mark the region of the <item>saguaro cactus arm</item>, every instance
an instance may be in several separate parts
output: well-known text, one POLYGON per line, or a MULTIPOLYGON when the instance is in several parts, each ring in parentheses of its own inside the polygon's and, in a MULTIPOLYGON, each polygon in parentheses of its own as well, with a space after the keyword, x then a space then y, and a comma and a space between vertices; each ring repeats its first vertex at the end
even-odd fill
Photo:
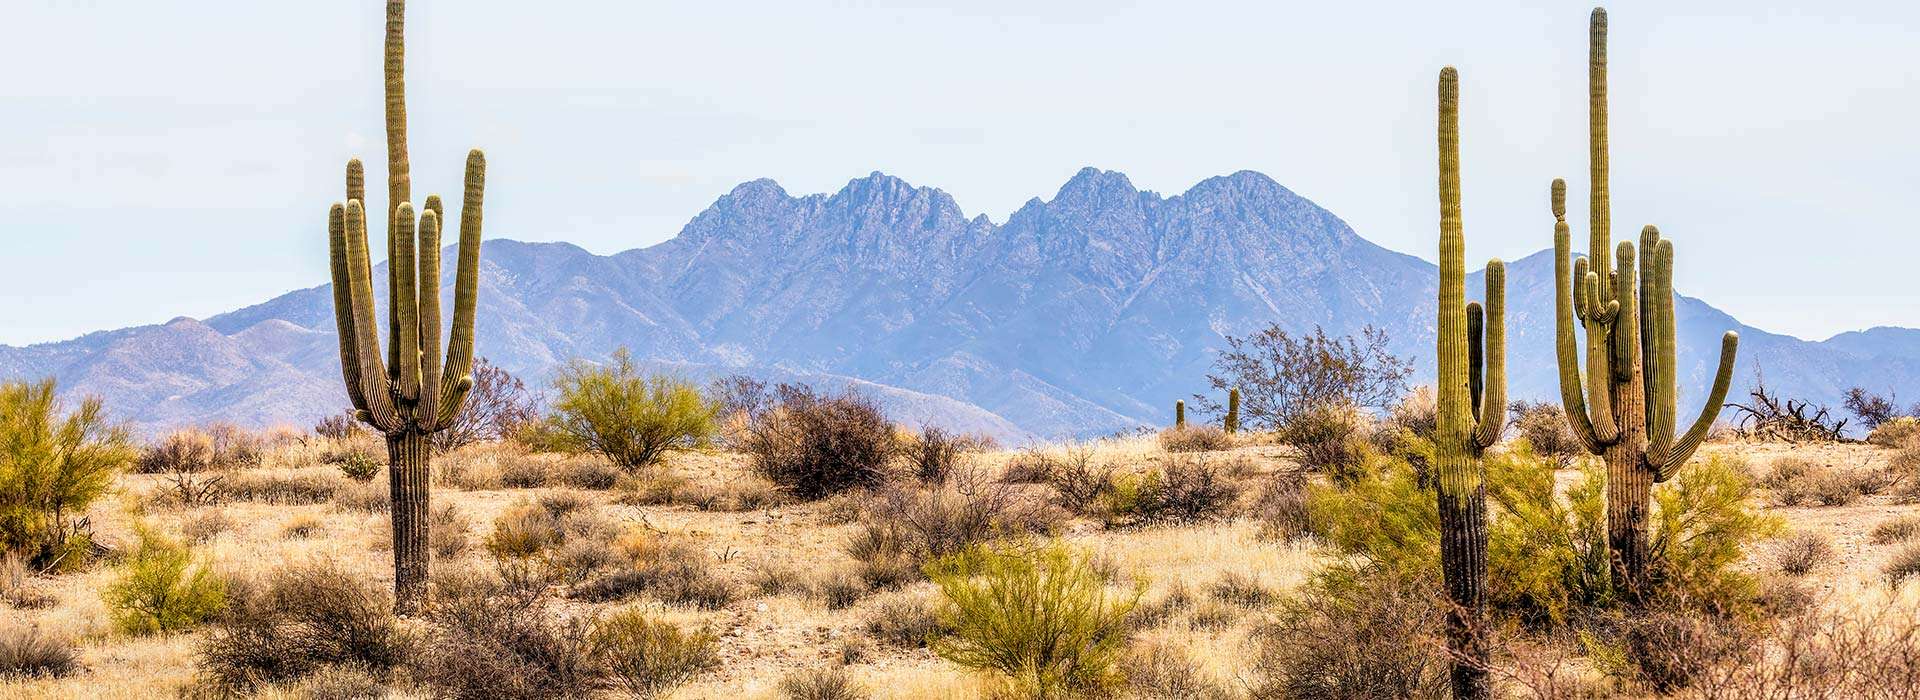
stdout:
POLYGON ((1655 482, 1666 482, 1691 458, 1705 438, 1724 404, 1731 381, 1738 343, 1738 332, 1728 331, 1723 335, 1718 366, 1710 393, 1697 418, 1684 436, 1657 452, 1650 450, 1649 462, 1654 470, 1655 482))
POLYGON ((1484 359, 1484 371, 1476 371, 1480 384, 1475 389, 1478 419, 1473 438, 1474 445, 1482 451, 1498 442, 1505 428, 1507 411, 1506 400, 1504 312, 1504 263, 1496 258, 1488 262, 1485 271, 1485 290, 1486 306, 1483 337, 1474 341, 1483 345, 1483 349, 1476 354, 1484 359))
POLYGON ((336 313, 337 319, 344 321, 340 327, 341 343, 352 343, 351 352, 356 361, 348 381, 358 386, 366 421, 384 432, 395 430, 403 425, 394 404, 387 372, 382 362, 373 298, 365 212, 361 200, 349 200, 343 207, 343 245, 346 261, 344 277, 336 277, 334 283, 348 289, 349 309, 346 314, 336 313))
POLYGON ((456 272, 453 320, 439 386, 440 398, 433 425, 437 430, 451 425, 473 384, 471 373, 474 355, 474 326, 477 306, 486 163, 484 153, 477 149, 469 151, 466 165, 456 272))
POLYGON ((1585 258, 1573 261, 1570 246, 1570 231, 1565 219, 1565 181, 1557 179, 1553 182, 1551 202, 1555 219, 1556 353, 1563 409, 1575 433, 1588 451, 1597 454, 1619 437, 1609 407, 1605 368, 1600 369, 1600 380, 1583 382, 1580 370, 1580 351, 1574 325, 1577 320, 1586 320, 1590 358, 1593 353, 1595 335, 1605 336, 1611 332, 1611 323, 1601 323, 1590 310, 1591 297, 1585 258), (1593 411, 1588 411, 1587 393, 1591 393, 1593 411))

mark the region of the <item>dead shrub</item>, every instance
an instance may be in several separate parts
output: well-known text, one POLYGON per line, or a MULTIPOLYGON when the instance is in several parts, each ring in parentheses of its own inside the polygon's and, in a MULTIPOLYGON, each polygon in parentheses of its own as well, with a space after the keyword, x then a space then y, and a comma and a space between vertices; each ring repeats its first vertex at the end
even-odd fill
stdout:
POLYGON ((1345 481, 1359 471, 1368 455, 1368 445, 1365 440, 1365 418, 1355 410, 1344 408, 1329 408, 1303 414, 1282 427, 1278 434, 1279 443, 1298 449, 1300 465, 1305 469, 1322 472, 1337 480, 1345 481))
POLYGON ((548 485, 553 476, 547 463, 538 459, 526 458, 512 459, 503 459, 499 465, 498 480, 501 487, 512 489, 529 489, 538 488, 548 485))
POLYGON ((425 646, 414 677, 435 690, 434 696, 462 700, 541 700, 557 697, 585 697, 599 687, 604 671, 592 652, 590 622, 552 613, 535 598, 527 597, 495 582, 475 578, 459 582, 460 586, 443 586, 431 611, 436 627, 425 646))
POLYGON ((623 543, 630 557, 625 566, 574 588, 569 595, 574 598, 594 602, 624 600, 643 595, 649 595, 669 604, 682 605, 705 610, 718 610, 736 601, 739 593, 726 581, 713 573, 711 558, 705 551, 692 543, 678 538, 651 536, 636 536, 623 543))
POLYGON ((10 622, 5 628, 0 628, 0 679, 48 677, 60 677, 72 674, 81 669, 78 651, 71 640, 45 632, 37 625, 29 626, 10 622))
POLYGON ((830 610, 842 610, 853 606, 870 592, 870 585, 857 573, 845 571, 836 571, 825 575, 812 586, 813 594, 830 610))
POLYGON ((1565 464, 1585 453, 1585 448, 1574 433, 1561 405, 1551 402, 1531 402, 1520 400, 1511 403, 1512 425, 1521 438, 1525 439, 1535 454, 1556 459, 1565 464))
POLYGON ((1207 452, 1227 450, 1233 447, 1233 438, 1220 428, 1210 425, 1190 426, 1171 428, 1161 431, 1158 438, 1161 447, 1168 452, 1182 453, 1189 452, 1207 452))
POLYGON ((1227 686, 1203 672, 1193 658, 1171 644, 1159 642, 1131 652, 1125 664, 1127 670, 1127 684, 1131 697, 1153 700, 1228 700, 1237 696, 1227 686))
POLYGON ((1874 544, 1883 545, 1911 541, 1920 538, 1920 516, 1909 515, 1893 517, 1876 524, 1871 533, 1871 540, 1874 544))
POLYGON ((1287 471, 1275 474, 1262 485, 1251 506, 1251 516, 1260 523, 1263 536, 1290 542, 1311 536, 1306 476, 1298 471, 1287 471))
POLYGON ((817 668, 790 673, 781 680, 778 691, 782 700, 863 700, 869 696, 867 690, 842 668, 817 668))
POLYGON ((1444 601, 1442 595, 1427 584, 1384 569, 1351 571, 1345 576, 1322 578, 1308 583, 1300 595, 1281 603, 1273 620, 1257 633, 1257 649, 1249 695, 1256 700, 1299 698, 1438 697, 1446 696, 1449 663, 1444 650, 1444 601))
POLYGON ((905 441, 901 448, 913 476, 922 484, 943 484, 952 474, 965 455, 982 450, 990 441, 980 438, 954 434, 938 427, 927 426, 911 439, 905 441))
MULTIPOLYGON (((1038 484, 1051 482, 1060 466, 1060 461, 1037 449, 1025 449, 1013 456, 1002 471, 1000 479, 1003 483, 1022 484, 1038 484)), ((1083 463, 1091 457, 1091 451, 1083 449, 1069 451, 1068 462, 1079 461, 1083 463)))
POLYGON ((662 698, 701 673, 718 665, 714 636, 704 630, 688 633, 669 623, 651 619, 639 610, 623 610, 595 622, 588 639, 590 651, 594 659, 606 669, 610 684, 637 698, 662 698))
POLYGON ((136 471, 145 474, 156 474, 182 472, 191 473, 210 470, 215 465, 213 439, 206 431, 190 428, 175 431, 167 435, 157 444, 147 448, 140 455, 135 464, 136 471))
POLYGON ((305 473, 289 475, 265 474, 243 472, 229 475, 219 482, 217 489, 224 500, 254 502, 278 505, 303 505, 329 502, 344 486, 344 480, 337 476, 305 473))
POLYGON ((1156 470, 1137 475, 1127 475, 1115 480, 1113 489, 1101 499, 1100 511, 1108 526, 1113 527, 1165 524, 1190 524, 1214 520, 1228 515, 1240 495, 1240 487, 1223 473, 1218 465, 1203 458, 1177 457, 1169 460, 1156 470))
POLYGON ((862 516, 861 531, 847 547, 848 553, 868 567, 868 582, 877 587, 887 587, 918 577, 917 570, 922 563, 1004 535, 1050 532, 1060 521, 1058 513, 1029 502, 1009 485, 989 479, 983 470, 963 469, 944 486, 928 489, 893 487, 881 491, 862 516))
POLYGON ((1066 458, 1051 464, 1047 481, 1056 493, 1056 502, 1066 510, 1077 515, 1086 515, 1092 513, 1095 507, 1114 487, 1115 469, 1107 465, 1095 465, 1090 451, 1081 450, 1069 453, 1066 458))
POLYGON ((935 614, 933 605, 925 596, 905 592, 880 597, 864 617, 863 626, 869 636, 882 644, 903 649, 926 649, 932 640, 944 632, 944 628, 935 614))
POLYGON ((624 474, 619 469, 601 460, 575 459, 565 463, 559 471, 558 476, 559 482, 573 488, 589 490, 608 490, 614 488, 624 474))
POLYGON ((1804 575, 1835 560, 1837 556, 1828 538, 1816 533, 1802 531, 1786 537, 1775 544, 1774 553, 1777 565, 1781 572, 1793 576, 1804 575))
POLYGON ((1249 609, 1260 609, 1270 606, 1279 599, 1280 595, 1276 590, 1253 578, 1238 572, 1226 572, 1209 589, 1209 597, 1218 602, 1249 609))
POLYGON ((872 488, 883 484, 890 478, 889 465, 897 449, 891 425, 875 401, 858 393, 822 394, 808 387, 783 384, 776 388, 777 404, 755 417, 749 425, 743 446, 753 470, 799 499, 810 501, 855 488, 872 488))
MULTIPOLYGON (((1604 670, 1663 695, 1691 687, 1710 674, 1716 665, 1750 647, 1756 641, 1751 632, 1732 620, 1681 610, 1655 608, 1619 616, 1611 621, 1613 644, 1610 648, 1589 649, 1599 656, 1604 670)), ((1589 645, 1603 644, 1602 637, 1589 635, 1589 645)))
POLYGON ((328 667, 356 668, 382 677, 410 659, 416 639, 390 615, 391 601, 385 590, 360 575, 321 563, 282 569, 270 575, 248 594, 237 595, 197 648, 200 670, 214 686, 233 692, 249 692, 261 684, 301 678, 328 667))
POLYGON ((1883 570, 1883 574, 1890 585, 1898 587, 1909 578, 1920 576, 1920 544, 1910 544, 1892 556, 1883 570))
POLYGON ((1734 653, 1694 681, 1694 695, 1706 698, 1912 698, 1920 684, 1920 610, 1891 601, 1875 606, 1835 609, 1810 608, 1806 613, 1785 618, 1764 639, 1734 653))
POLYGON ((182 533, 192 543, 204 543, 223 533, 233 529, 233 521, 221 510, 206 510, 187 518, 181 525, 182 533))

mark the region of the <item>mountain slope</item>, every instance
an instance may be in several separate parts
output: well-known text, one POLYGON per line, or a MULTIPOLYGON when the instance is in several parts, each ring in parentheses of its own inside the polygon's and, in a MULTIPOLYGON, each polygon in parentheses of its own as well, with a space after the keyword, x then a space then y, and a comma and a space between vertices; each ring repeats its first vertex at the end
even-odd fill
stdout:
MULTIPOLYGON (((1257 172, 1211 178, 1174 197, 1137 189, 1119 173, 1087 168, 1046 199, 1032 199, 1001 224, 965 215, 947 194, 875 172, 830 195, 792 196, 768 179, 743 183, 690 221, 678 237, 651 247, 600 257, 572 245, 490 240, 484 248, 478 353, 536 382, 569 357, 599 358, 624 345, 639 357, 699 377, 731 371, 863 387, 915 422, 949 423, 1015 440, 1093 434, 1168 421, 1173 400, 1195 392, 1225 335, 1244 335, 1275 321, 1296 332, 1319 325, 1341 335, 1372 325, 1389 330, 1394 352, 1414 359, 1421 382, 1431 373, 1435 268, 1425 261, 1373 245, 1332 214, 1257 172)), ((72 341, 0 350, 0 377, 58 376, 70 391, 103 394, 117 412, 149 430, 216 417, 250 423, 305 422, 343 407, 329 288, 322 285, 208 319, 92 334, 72 341)), ((1682 297, 1677 306, 1683 412, 1691 414, 1706 389, 1723 329, 1742 332, 1739 387, 1760 368, 1771 386, 1794 396, 1832 403, 1854 383, 1920 396, 1920 331, 1880 328, 1813 343, 1749 328, 1699 300, 1682 297)), ((1509 265, 1510 378, 1515 398, 1554 397, 1552 255, 1541 252, 1509 265)))

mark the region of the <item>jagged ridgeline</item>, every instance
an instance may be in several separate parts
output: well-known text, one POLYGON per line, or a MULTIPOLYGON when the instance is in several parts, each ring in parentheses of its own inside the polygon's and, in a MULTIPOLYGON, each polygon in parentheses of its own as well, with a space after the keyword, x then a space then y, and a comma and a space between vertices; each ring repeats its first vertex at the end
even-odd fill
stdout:
POLYGON ((1465 301, 1464 239, 1461 194, 1458 116, 1458 74, 1449 66, 1440 72, 1438 90, 1438 130, 1440 219, 1437 342, 1437 427, 1434 439, 1443 576, 1451 605, 1448 617, 1449 643, 1453 654, 1452 685, 1456 699, 1490 697, 1486 646, 1482 622, 1487 571, 1486 487, 1480 455, 1499 440, 1506 421, 1504 301, 1505 269, 1499 258, 1488 261, 1485 272, 1485 307, 1465 301))
POLYGON ((357 159, 347 163, 346 202, 333 204, 328 221, 334 302, 342 370, 348 394, 358 418, 385 435, 389 450, 396 613, 417 614, 425 598, 429 564, 428 525, 430 446, 428 436, 449 426, 461 411, 471 386, 485 169, 485 157, 478 149, 468 153, 461 213, 453 316, 442 365, 441 232, 445 216, 439 196, 429 196, 418 213, 411 201, 404 77, 404 0, 388 0, 384 72, 388 162, 388 281, 391 295, 387 318, 389 329, 384 362, 375 311, 369 254, 363 166, 357 159))
POLYGON ((1701 444, 1725 400, 1737 351, 1738 333, 1729 330, 1723 337, 1717 371, 1704 407, 1688 431, 1676 437, 1676 340, 1672 281, 1673 245, 1651 225, 1642 230, 1640 246, 1624 240, 1615 247, 1611 242, 1607 85, 1607 13, 1596 7, 1590 21, 1589 105, 1590 147, 1590 257, 1571 258, 1569 227, 1565 218, 1565 182, 1557 179, 1551 185, 1551 205, 1555 220, 1556 348, 1561 394, 1567 415, 1585 449, 1604 458, 1608 468, 1607 516, 1614 585, 1632 601, 1645 589, 1648 563, 1648 526, 1652 484, 1669 480, 1701 444), (1576 320, 1585 329, 1586 352, 1584 386, 1575 326, 1576 320))

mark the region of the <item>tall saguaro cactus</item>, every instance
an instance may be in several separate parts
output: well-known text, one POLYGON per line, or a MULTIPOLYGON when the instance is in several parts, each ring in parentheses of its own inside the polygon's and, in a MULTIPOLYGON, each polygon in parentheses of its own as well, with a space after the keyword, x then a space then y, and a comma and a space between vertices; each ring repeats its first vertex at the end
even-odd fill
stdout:
POLYGON ((1439 252, 1437 429, 1435 435, 1435 461, 1443 575, 1450 600, 1449 641, 1455 659, 1451 676, 1454 698, 1489 698, 1487 651, 1481 622, 1487 566, 1486 491, 1480 455, 1499 440, 1506 422, 1504 318, 1504 265, 1498 258, 1488 261, 1485 272, 1486 307, 1464 301, 1465 270, 1459 155, 1457 71, 1449 66, 1439 73, 1438 116, 1440 224, 1439 252))
POLYGON ((389 448, 396 613, 416 614, 425 598, 428 570, 429 435, 448 427, 459 414, 473 381, 470 375, 473 357, 485 160, 479 149, 468 153, 460 226, 453 316, 442 367, 440 287, 442 204, 438 196, 429 196, 418 214, 410 200, 411 183, 407 150, 404 84, 404 0, 388 0, 385 46, 385 118, 388 141, 388 225, 389 341, 383 362, 369 258, 363 167, 357 159, 347 163, 346 202, 333 204, 328 220, 331 269, 343 375, 357 417, 385 434, 389 448))
POLYGON ((1638 252, 1630 240, 1612 246, 1607 125, 1607 13, 1596 7, 1590 22, 1589 104, 1590 114, 1590 256, 1571 259, 1569 227, 1565 219, 1565 182, 1557 179, 1552 183, 1551 204, 1555 219, 1556 345, 1560 387, 1565 411, 1579 439, 1591 453, 1603 456, 1608 468, 1607 517, 1614 586, 1631 602, 1644 593, 1649 563, 1648 526, 1652 484, 1668 480, 1696 452, 1725 400, 1737 351, 1738 334, 1730 330, 1723 336, 1718 367, 1706 404, 1686 434, 1676 436, 1676 346, 1672 278, 1673 246, 1652 226, 1644 227, 1638 252), (1575 327, 1576 320, 1584 327, 1586 351, 1584 387, 1575 327))
POLYGON ((1175 411, 1175 428, 1184 430, 1186 426, 1186 419, 1185 404, 1183 400, 1176 400, 1175 411))

